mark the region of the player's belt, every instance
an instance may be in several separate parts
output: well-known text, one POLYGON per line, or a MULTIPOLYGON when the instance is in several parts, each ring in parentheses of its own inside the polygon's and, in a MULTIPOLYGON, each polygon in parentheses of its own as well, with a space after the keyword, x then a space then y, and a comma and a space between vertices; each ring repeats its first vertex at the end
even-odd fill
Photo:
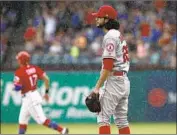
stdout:
POLYGON ((23 94, 22 93, 22 98, 26 97, 29 92, 34 92, 36 90, 31 90, 27 92, 23 94))
POLYGON ((114 76, 122 76, 126 75, 126 72, 122 71, 115 71, 111 74, 114 76))

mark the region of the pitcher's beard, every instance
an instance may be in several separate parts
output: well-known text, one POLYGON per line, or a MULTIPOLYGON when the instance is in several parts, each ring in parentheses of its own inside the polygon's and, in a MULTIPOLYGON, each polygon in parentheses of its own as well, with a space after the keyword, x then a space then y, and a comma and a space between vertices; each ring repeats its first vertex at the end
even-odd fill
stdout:
POLYGON ((102 25, 98 25, 97 28, 102 28, 106 25, 104 24, 100 24, 102 25))

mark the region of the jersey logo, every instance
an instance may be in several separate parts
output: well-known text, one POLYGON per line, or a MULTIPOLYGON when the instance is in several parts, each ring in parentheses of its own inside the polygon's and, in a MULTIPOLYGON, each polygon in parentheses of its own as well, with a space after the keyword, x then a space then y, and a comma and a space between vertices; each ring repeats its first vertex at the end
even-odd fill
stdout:
POLYGON ((114 48, 114 45, 111 43, 106 45, 106 50, 109 52, 113 52, 114 48))

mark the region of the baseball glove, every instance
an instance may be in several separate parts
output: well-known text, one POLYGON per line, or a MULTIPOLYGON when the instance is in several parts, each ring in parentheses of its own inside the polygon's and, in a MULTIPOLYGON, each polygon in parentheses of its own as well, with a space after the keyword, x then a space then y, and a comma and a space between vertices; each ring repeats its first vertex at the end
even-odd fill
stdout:
POLYGON ((99 99, 99 94, 95 94, 93 91, 89 96, 86 97, 85 103, 87 107, 89 110, 89 111, 94 112, 100 112, 101 111, 101 107, 99 99))

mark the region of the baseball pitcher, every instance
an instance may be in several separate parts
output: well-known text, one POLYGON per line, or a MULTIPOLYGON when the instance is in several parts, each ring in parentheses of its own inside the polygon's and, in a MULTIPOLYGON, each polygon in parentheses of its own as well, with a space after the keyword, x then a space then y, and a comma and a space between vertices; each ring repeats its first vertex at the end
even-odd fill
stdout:
POLYGON ((119 29, 119 24, 116 19, 118 15, 117 16, 117 11, 112 7, 107 5, 103 5, 105 6, 100 7, 99 11, 96 13, 91 14, 96 17, 96 26, 103 29, 106 34, 105 34, 102 45, 103 51, 102 58, 102 69, 100 73, 100 77, 97 82, 95 88, 92 93, 101 95, 100 96, 100 102, 101 110, 98 114, 97 119, 97 121, 99 125, 99 134, 109 134, 111 133, 110 128, 110 119, 113 114, 114 121, 119 130, 119 134, 130 134, 129 124, 127 119, 128 105, 128 99, 130 91, 130 83, 127 74, 129 70, 129 63, 128 48, 126 42, 121 34, 118 29, 119 29), (102 86, 104 82, 103 91, 99 90, 102 86))
POLYGON ((16 70, 14 80, 14 86, 15 86, 14 90, 17 91, 21 91, 22 97, 22 104, 19 116, 19 134, 25 134, 30 116, 38 123, 53 129, 56 130, 62 134, 67 134, 68 132, 68 128, 63 128, 60 124, 59 126, 56 122, 52 121, 46 117, 43 111, 41 103, 42 103, 42 98, 38 91, 36 90, 37 86, 37 83, 39 79, 43 80, 45 84, 46 90, 44 97, 44 99, 48 101, 49 99, 48 92, 49 94, 49 79, 45 72, 40 68, 34 65, 29 65, 30 57, 29 53, 25 51, 22 51, 17 54, 16 58, 20 67, 16 70))

